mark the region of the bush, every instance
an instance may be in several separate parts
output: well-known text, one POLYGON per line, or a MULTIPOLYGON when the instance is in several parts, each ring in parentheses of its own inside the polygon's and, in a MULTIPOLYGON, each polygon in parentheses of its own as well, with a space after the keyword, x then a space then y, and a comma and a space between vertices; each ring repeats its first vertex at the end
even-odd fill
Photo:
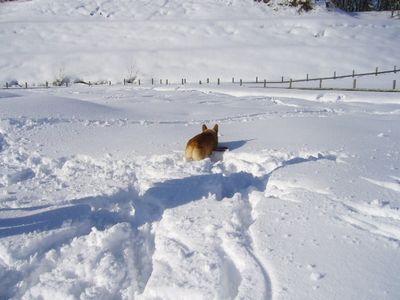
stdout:
POLYGON ((313 6, 312 5, 311 0, 289 0, 289 6, 298 7, 299 7, 299 11, 307 11, 305 12, 312 10, 313 6))
POLYGON ((265 3, 269 5, 274 5, 287 6, 296 7, 300 8, 298 10, 299 12, 304 11, 309 11, 313 9, 313 4, 312 6, 313 0, 273 0, 275 1, 267 0, 253 0, 256 2, 261 2, 265 3))

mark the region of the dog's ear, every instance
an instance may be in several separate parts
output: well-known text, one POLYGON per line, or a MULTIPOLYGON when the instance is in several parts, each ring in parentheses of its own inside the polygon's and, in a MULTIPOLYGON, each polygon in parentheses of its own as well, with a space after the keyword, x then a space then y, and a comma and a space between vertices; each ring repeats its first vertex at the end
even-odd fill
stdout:
POLYGON ((204 123, 202 126, 202 132, 203 132, 208 129, 206 125, 204 123))
POLYGON ((218 124, 215 124, 213 128, 213 129, 218 135, 218 127, 219 129, 218 124))

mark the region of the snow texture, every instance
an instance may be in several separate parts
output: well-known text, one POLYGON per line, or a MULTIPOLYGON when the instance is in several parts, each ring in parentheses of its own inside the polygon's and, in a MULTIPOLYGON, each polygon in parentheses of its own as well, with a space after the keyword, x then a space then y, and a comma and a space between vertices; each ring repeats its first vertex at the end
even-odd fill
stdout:
MULTIPOLYGON (((289 90, 224 84, 146 85, 89 86, 76 84, 67 88, 0 89, 0 299, 399 299, 400 231, 400 96, 396 93, 289 90), (219 124, 219 143, 229 151, 215 153, 204 161, 184 161, 184 148, 189 138, 199 133, 204 122, 208 125, 219 124)), ((250 77, 263 70, 269 76, 284 72, 292 76, 336 70, 350 71, 356 66, 365 71, 378 65, 392 67, 399 60, 398 45, 399 23, 383 13, 348 15, 319 8, 310 13, 299 15, 294 9, 284 8, 278 10, 249 0, 194 1, 60 1, 36 0, 1 3, 0 54, 0 82, 28 80, 37 84, 64 75, 91 80, 118 80, 129 75, 134 57, 134 73, 153 77, 180 74, 195 76, 231 76, 234 71, 250 77)))
MULTIPOLYGON (((335 293, 339 298, 394 299, 400 295, 397 282, 400 238, 399 187, 399 115, 400 101, 395 105, 391 95, 380 94, 379 104, 368 102, 324 102, 301 100, 301 95, 292 98, 267 96, 269 90, 259 89, 264 96, 233 96, 216 91, 162 91, 121 87, 105 88, 75 86, 67 89, 16 91, 12 95, 0 92, 2 147, 0 154, 0 269, 1 296, 7 298, 120 299, 171 299, 192 297, 202 299, 266 299, 321 299, 335 293), (229 151, 215 153, 212 157, 200 162, 186 162, 182 157, 186 141, 199 131, 203 122, 220 124, 220 145, 229 147, 229 151)), ((363 93, 346 93, 346 99, 357 99, 363 93)), ((229 94, 244 93, 243 88, 235 88, 229 94)))

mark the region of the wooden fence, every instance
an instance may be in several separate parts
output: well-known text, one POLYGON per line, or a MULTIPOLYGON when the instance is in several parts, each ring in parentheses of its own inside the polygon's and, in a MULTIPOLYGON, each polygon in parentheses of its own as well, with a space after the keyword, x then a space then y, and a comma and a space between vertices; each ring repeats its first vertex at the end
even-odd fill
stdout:
MULTIPOLYGON (((386 74, 393 73, 395 74, 400 71, 395 65, 392 70, 388 70, 380 71, 377 66, 373 72, 356 73, 354 69, 351 74, 341 75, 337 75, 336 70, 333 74, 333 76, 317 77, 310 77, 309 74, 306 74, 305 78, 299 79, 295 79, 289 78, 285 80, 283 75, 280 81, 268 81, 265 79, 261 81, 256 77, 255 81, 249 81, 245 82, 240 79, 239 83, 241 85, 245 83, 248 84, 263 84, 264 88, 270 85, 279 85, 283 88, 294 88, 294 83, 309 82, 318 81, 318 87, 309 88, 301 88, 304 89, 328 89, 323 87, 323 81, 332 80, 342 79, 347 78, 353 78, 353 89, 357 89, 357 77, 370 76, 377 76, 381 74, 386 74)), ((392 90, 396 90, 396 80, 392 80, 392 90)), ((350 89, 348 88, 331 88, 334 89, 350 89)))
MULTIPOLYGON (((299 79, 287 78, 281 75, 281 80, 274 80, 270 81, 265 79, 260 80, 259 76, 255 77, 255 81, 245 81, 241 79, 236 80, 233 76, 231 81, 225 82, 218 78, 213 82, 208 78, 201 80, 189 82, 191 84, 209 84, 213 83, 219 85, 231 83, 239 86, 248 85, 254 85, 266 88, 270 87, 305 89, 313 90, 318 89, 325 90, 329 89, 334 90, 347 90, 370 91, 389 91, 400 92, 400 91, 397 87, 397 82, 395 78, 390 84, 391 88, 384 89, 358 88, 357 85, 357 78, 367 76, 377 76, 383 74, 396 73, 400 71, 395 65, 393 69, 380 71, 377 66, 373 72, 356 73, 354 69, 351 74, 339 75, 335 71, 332 76, 318 77, 310 77, 308 73, 304 78, 299 79), (353 78, 352 88, 348 87, 325 87, 323 83, 324 82, 332 80, 344 79, 347 78, 353 78), (303 83, 305 82, 318 82, 318 86, 312 87, 307 87, 295 86, 295 83, 303 83)), ((168 79, 160 79, 156 80, 155 78, 147 79, 132 78, 128 79, 124 79, 120 84, 127 85, 132 84, 140 86, 143 85, 171 85, 173 84, 184 85, 188 84, 187 78, 183 78, 177 82, 173 82, 168 79)), ((26 82, 22 85, 11 85, 7 82, 3 89, 16 88, 22 88, 26 89, 31 88, 49 88, 52 86, 47 82, 41 86, 36 86, 30 85, 26 82)), ((85 84, 89 86, 103 85, 113 85, 111 81, 103 81, 100 83, 95 83, 80 81, 75 83, 85 84)), ((69 81, 65 81, 62 85, 52 85, 58 87, 62 86, 67 87, 71 84, 69 81)))

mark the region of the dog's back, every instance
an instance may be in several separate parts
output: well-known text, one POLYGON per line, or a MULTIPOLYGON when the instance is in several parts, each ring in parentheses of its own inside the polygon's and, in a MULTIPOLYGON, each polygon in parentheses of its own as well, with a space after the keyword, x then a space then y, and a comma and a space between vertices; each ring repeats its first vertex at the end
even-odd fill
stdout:
POLYGON ((208 129, 205 124, 202 127, 203 132, 197 135, 188 141, 185 152, 185 156, 187 160, 201 160, 211 155, 212 151, 216 149, 218 145, 218 125, 216 124, 213 129, 208 129))

